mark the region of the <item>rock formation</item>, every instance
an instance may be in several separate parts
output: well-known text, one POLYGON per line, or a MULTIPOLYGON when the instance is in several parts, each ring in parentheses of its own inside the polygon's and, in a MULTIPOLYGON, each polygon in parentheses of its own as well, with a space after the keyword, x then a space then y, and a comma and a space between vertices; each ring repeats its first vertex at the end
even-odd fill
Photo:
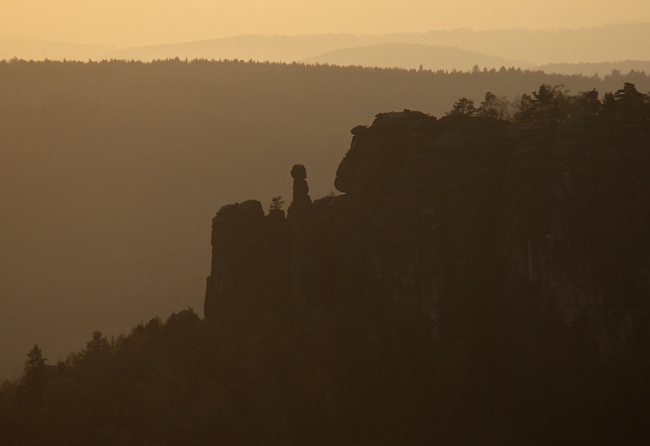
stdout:
POLYGON ((294 165, 291 171, 291 175, 294 180, 293 183, 293 200, 289 208, 288 214, 290 219, 297 219, 306 218, 309 213, 312 202, 311 198, 309 195, 309 188, 306 180, 307 176, 306 169, 303 165, 297 164, 299 165, 294 165))
POLYGON ((291 174, 293 181, 293 199, 288 210, 288 220, 290 227, 290 250, 291 256, 290 261, 292 296, 295 309, 300 311, 307 305, 315 305, 319 300, 320 281, 317 267, 314 263, 314 244, 312 222, 313 213, 312 202, 309 192, 306 169, 303 165, 297 164, 292 167, 291 174))
POLYGON ((311 201, 304 166, 296 165, 292 170, 294 197, 286 220, 265 218, 257 201, 222 207, 213 223, 213 264, 206 297, 206 318, 211 319, 228 300, 260 296, 291 294, 298 307, 324 305, 333 300, 356 300, 390 306, 406 301, 415 302, 428 320, 432 336, 454 342, 471 338, 479 321, 521 304, 534 305, 547 312, 560 312, 567 325, 582 324, 603 350, 615 351, 648 336, 646 326, 650 296, 650 129, 620 124, 575 122, 551 130, 487 118, 435 118, 416 111, 380 113, 370 127, 355 126, 351 146, 336 172, 335 187, 344 194, 311 201))
POLYGON ((282 211, 272 212, 265 217, 261 202, 254 200, 250 200, 239 203, 223 206, 212 221, 212 265, 211 274, 207 280, 206 295, 204 305, 204 312, 206 319, 211 320, 222 311, 232 315, 233 308, 244 308, 251 311, 281 302, 288 292, 289 278, 288 262, 289 258, 289 248, 288 229, 282 211))

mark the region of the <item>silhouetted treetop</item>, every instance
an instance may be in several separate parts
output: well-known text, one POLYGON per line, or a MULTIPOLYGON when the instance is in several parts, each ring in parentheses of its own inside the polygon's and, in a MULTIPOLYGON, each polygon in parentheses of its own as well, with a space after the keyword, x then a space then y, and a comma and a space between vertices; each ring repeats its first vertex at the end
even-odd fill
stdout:
POLYGON ((485 93, 485 99, 477 109, 472 101, 464 97, 458 100, 450 111, 445 114, 449 116, 476 116, 489 117, 523 123, 531 123, 541 125, 556 125, 573 120, 633 123, 645 122, 650 120, 650 95, 641 93, 637 90, 634 84, 626 82, 623 88, 613 93, 606 93, 602 101, 599 97, 599 92, 595 89, 572 94, 559 85, 551 86, 543 84, 535 91, 530 94, 523 94, 517 104, 514 105, 514 113, 510 115, 508 98, 499 98, 491 92, 485 93))
POLYGON ((280 196, 273 197, 270 204, 269 209, 269 211, 278 211, 283 209, 285 202, 281 194, 280 196))
POLYGON ((29 351, 27 360, 24 365, 23 374, 21 384, 21 389, 25 394, 39 399, 42 395, 42 392, 49 374, 48 366, 46 364, 46 358, 43 357, 42 351, 38 345, 34 345, 34 347, 29 351))
POLYGON ((448 116, 455 117, 470 116, 474 116, 477 111, 473 101, 464 97, 454 103, 454 105, 450 111, 445 114, 448 116))
POLYGON ((506 120, 510 119, 510 104, 506 96, 499 97, 495 94, 491 92, 485 92, 485 98, 481 103, 479 107, 476 111, 476 116, 506 120))
POLYGON ((514 120, 518 122, 530 122, 542 124, 556 124, 565 121, 569 114, 569 102, 568 95, 562 91, 561 86, 550 86, 542 84, 537 91, 533 92, 532 95, 526 94, 522 95, 517 111, 514 116, 514 120))

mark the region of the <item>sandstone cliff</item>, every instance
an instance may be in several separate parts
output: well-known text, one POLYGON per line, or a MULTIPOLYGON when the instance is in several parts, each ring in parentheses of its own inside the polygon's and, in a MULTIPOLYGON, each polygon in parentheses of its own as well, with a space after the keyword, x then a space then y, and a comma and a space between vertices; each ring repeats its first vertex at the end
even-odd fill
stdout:
POLYGON ((647 323, 650 300, 650 129, 638 126, 576 122, 559 127, 544 128, 484 118, 434 118, 416 111, 380 113, 370 127, 355 126, 350 149, 338 168, 334 186, 344 194, 311 201, 304 166, 293 166, 294 198, 286 219, 278 212, 265 216, 259 201, 223 206, 213 221, 213 256, 205 303, 205 319, 214 320, 227 313, 233 301, 247 302, 246 309, 292 304, 299 311, 336 301, 357 300, 388 309, 406 301, 417 304, 433 338, 460 343, 481 335, 482 321, 521 306, 531 306, 547 313, 559 313, 568 326, 579 325, 604 351, 615 352, 648 337, 647 323))

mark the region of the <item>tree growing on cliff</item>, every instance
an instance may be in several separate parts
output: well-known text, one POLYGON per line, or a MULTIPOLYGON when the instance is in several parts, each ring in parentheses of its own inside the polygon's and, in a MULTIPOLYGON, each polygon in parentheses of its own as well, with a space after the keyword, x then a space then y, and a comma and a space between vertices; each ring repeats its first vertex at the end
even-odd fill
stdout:
POLYGON ((650 96, 642 93, 637 90, 635 85, 629 82, 625 82, 624 87, 613 93, 606 94, 603 102, 602 109, 604 119, 625 122, 637 122, 644 121, 650 118, 650 96))
POLYGON ((269 207, 269 211, 278 211, 283 209, 285 202, 282 196, 283 195, 280 195, 273 198, 272 197, 271 203, 269 207))
POLYGON ((563 91, 561 86, 550 86, 543 83, 537 91, 533 92, 532 95, 526 94, 522 95, 517 112, 513 118, 519 122, 541 124, 558 124, 566 121, 569 115, 570 105, 570 100, 568 95, 563 91))
POLYGON ((595 120, 600 114, 602 107, 602 103, 599 97, 599 93, 595 88, 590 91, 579 92, 577 96, 573 97, 572 104, 572 108, 571 117, 582 120, 591 121, 595 120))
POLYGON ((476 113, 476 108, 473 101, 465 97, 463 97, 454 103, 452 109, 445 114, 451 117, 474 116, 476 113))
POLYGON ((507 120, 510 118, 509 105, 509 100, 505 97, 497 97, 497 95, 489 91, 485 93, 485 98, 476 111, 477 116, 507 120))

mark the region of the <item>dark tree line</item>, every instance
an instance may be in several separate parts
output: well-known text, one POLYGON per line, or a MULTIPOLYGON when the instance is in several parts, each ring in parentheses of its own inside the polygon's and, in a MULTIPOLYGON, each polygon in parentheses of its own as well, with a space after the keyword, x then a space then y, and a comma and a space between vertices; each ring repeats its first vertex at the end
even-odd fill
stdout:
POLYGON ((215 324, 208 325, 190 309, 173 314, 165 321, 155 318, 132 329, 131 334, 110 340, 100 332, 94 332, 85 349, 56 364, 48 364, 37 345, 28 354, 22 378, 16 382, 5 381, 0 390, 0 445, 73 445, 342 444, 358 445, 429 444, 454 445, 493 443, 542 445, 553 444, 637 444, 646 438, 650 364, 646 348, 615 362, 604 360, 588 338, 590 331, 579 324, 568 328, 559 314, 543 312, 536 306, 495 301, 486 315, 486 331, 472 347, 432 342, 416 301, 389 308, 381 303, 337 302, 299 314, 281 306, 265 312, 245 311, 233 319, 223 314, 215 324), (498 324, 498 331, 489 329, 490 322, 498 324))
POLYGON ((515 122, 541 124, 560 124, 569 121, 575 121, 633 123, 637 124, 650 121, 650 95, 639 92, 633 83, 625 82, 624 87, 612 93, 606 93, 601 100, 598 90, 594 89, 573 94, 559 86, 551 86, 544 84, 531 94, 523 94, 519 100, 509 101, 507 97, 498 97, 490 92, 486 92, 484 101, 477 108, 472 100, 464 97, 455 102, 451 110, 446 113, 447 116, 477 116, 510 120, 515 122))

